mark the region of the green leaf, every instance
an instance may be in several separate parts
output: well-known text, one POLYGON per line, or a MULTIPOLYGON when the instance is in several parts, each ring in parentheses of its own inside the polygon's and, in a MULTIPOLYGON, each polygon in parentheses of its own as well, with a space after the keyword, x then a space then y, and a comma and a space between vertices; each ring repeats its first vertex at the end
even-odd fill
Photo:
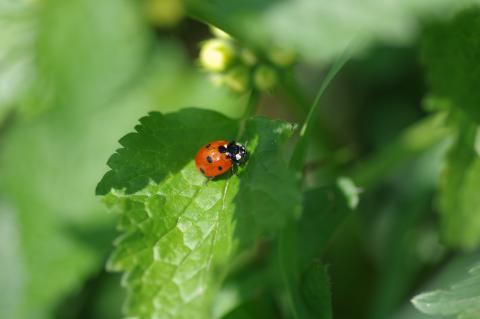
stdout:
POLYGON ((0 292, 0 317, 5 318, 16 318, 18 315, 18 309, 20 305, 20 297, 23 292, 24 268, 20 249, 21 245, 20 240, 19 223, 18 218, 13 210, 7 203, 0 201, 0 260, 2 260, 2 270, 0 273, 0 282, 2 285, 2 289, 0 292))
POLYGON ((464 119, 458 125, 458 135, 454 144, 449 152, 446 165, 440 182, 439 205, 442 221, 441 219, 442 232, 447 243, 452 246, 470 250, 475 249, 480 243, 480 196, 477 195, 480 188, 480 159, 478 154, 475 149, 475 142, 477 138, 477 125, 473 124, 470 120, 464 119))
POLYGON ((334 64, 330 69, 321 84, 314 101, 310 108, 304 123, 301 129, 299 141, 298 141, 291 158, 290 165, 293 169, 299 171, 303 169, 308 149, 308 144, 315 116, 318 109, 320 100, 331 82, 349 59, 348 49, 334 64))
POLYGON ((252 300, 243 304, 227 314, 221 318, 223 319, 240 319, 263 318, 276 318, 278 315, 274 305, 273 301, 265 297, 261 299, 252 300))
MULTIPOLYGON (((238 315, 253 310, 251 305, 260 302, 265 306, 271 301, 273 307, 272 295, 268 292, 267 288, 272 281, 272 276, 269 261, 264 255, 258 255, 260 244, 253 247, 249 250, 242 252, 241 255, 237 256, 229 275, 215 298, 213 308, 213 318, 225 318, 232 314, 238 315)), ((260 311, 265 310, 266 307, 260 307, 260 311)), ((273 316, 263 316, 268 318, 273 316)))
POLYGON ((8 111, 17 103, 31 83, 34 75, 33 56, 34 41, 36 33, 36 14, 37 8, 33 3, 23 2, 14 2, 6 0, 1 0, 0 3, 0 124, 8 111))
MULTIPOLYGON (((370 204, 367 210, 378 211, 378 215, 383 217, 382 233, 373 231, 378 247, 373 248, 377 261, 378 276, 376 282, 371 284, 374 292, 369 311, 369 318, 376 319, 382 319, 388 317, 397 306, 405 299, 425 265, 429 265, 441 258, 443 246, 439 246, 436 229, 427 229, 421 222, 430 211, 431 195, 434 183, 425 185, 420 176, 432 166, 436 166, 435 160, 431 155, 426 158, 419 160, 413 165, 409 165, 399 174, 401 179, 407 171, 412 176, 402 188, 385 196, 384 202, 374 205, 370 204), (424 248, 424 252, 420 251, 420 244, 428 241, 428 235, 431 242, 429 246, 424 248)), ((373 228, 376 226, 367 226, 373 228)))
POLYGON ((0 69, 0 79, 4 76, 3 64, 20 72, 7 79, 7 91, 16 95, 10 102, 23 106, 36 113, 40 106, 49 106, 50 110, 33 119, 17 117, 7 131, 2 132, 2 149, 0 155, 0 194, 15 216, 19 258, 22 265, 17 271, 9 267, 6 278, 0 278, 0 286, 5 287, 4 279, 16 280, 21 283, 20 289, 8 295, 12 302, 9 307, 0 307, 0 318, 51 318, 54 310, 64 298, 80 288, 86 278, 100 267, 112 236, 112 219, 102 213, 102 208, 90 191, 102 169, 102 160, 96 157, 112 148, 114 139, 109 134, 117 136, 123 129, 124 119, 145 111, 137 108, 120 106, 116 112, 105 103, 112 98, 112 92, 135 72, 142 56, 132 53, 145 47, 144 39, 132 30, 142 29, 142 24, 129 1, 46 1, 35 4, 28 1, 0 1, 0 69), (118 115, 114 123, 105 124, 101 117, 118 115), (17 91, 17 80, 22 84, 17 91))
POLYGON ((117 248, 107 264, 110 271, 127 270, 122 283, 128 287, 129 293, 125 309, 128 316, 171 318, 208 318, 209 308, 214 294, 225 272, 225 267, 233 246, 232 235, 233 197, 238 186, 238 178, 226 179, 205 184, 205 180, 197 171, 195 166, 192 162, 178 173, 171 176, 158 185, 152 185, 142 192, 130 196, 110 195, 109 201, 114 200, 116 206, 121 206, 122 216, 120 228, 125 234, 117 240, 117 248))
POLYGON ((436 25, 428 30, 423 41, 422 56, 423 63, 426 67, 428 80, 433 91, 437 95, 441 98, 447 98, 453 102, 453 107, 461 109, 479 124, 480 122, 480 93, 476 86, 476 82, 480 73, 480 68, 477 62, 480 56, 480 40, 477 35, 480 30, 480 9, 476 7, 463 12, 459 14, 452 20, 448 22, 436 25))
POLYGON ((328 244, 335 232, 341 224, 353 211, 349 203, 349 195, 338 185, 323 187, 307 190, 304 194, 302 219, 298 222, 298 245, 296 249, 299 255, 299 264, 303 268, 310 264, 314 258, 321 256, 326 250, 328 244), (308 242, 308 245, 303 244, 308 242))
MULTIPOLYGON (((230 98, 226 92, 214 88, 187 62, 185 52, 176 44, 158 40, 158 47, 155 60, 149 60, 145 73, 139 74, 138 80, 124 87, 121 91, 99 90, 99 94, 87 94, 84 101, 79 93, 78 99, 67 105, 61 104, 63 99, 54 99, 51 108, 33 118, 19 118, 2 136, 2 148, 0 154, 0 196, 8 205, 15 216, 15 231, 18 235, 20 244, 16 249, 23 267, 3 269, 7 276, 0 276, 0 286, 5 287, 10 284, 3 279, 21 283, 21 290, 7 295, 14 300, 11 308, 0 307, 0 318, 23 319, 34 318, 38 319, 51 318, 53 310, 67 297, 78 291, 85 280, 100 268, 113 236, 113 221, 92 191, 105 169, 105 160, 115 149, 118 137, 129 131, 132 121, 153 109, 174 110, 194 102, 203 107, 214 108, 228 114, 242 114, 237 101, 230 98), (4 315, 3 311, 14 311, 14 315, 4 315), (109 103, 100 103, 106 99, 109 103)), ((106 23, 117 23, 115 6, 125 6, 124 1, 108 1, 112 10, 84 10, 77 12, 94 24, 97 19, 105 19, 106 23)), ((92 82, 96 75, 89 66, 92 81, 72 82, 77 86, 74 90, 80 93, 86 85, 85 92, 92 92, 92 82)), ((98 77, 107 80, 105 71, 113 78, 120 72, 115 66, 112 70, 98 69, 103 74, 98 77)), ((62 61, 64 68, 78 68, 77 59, 62 61)), ((39 92, 40 101, 49 96, 49 91, 39 92)), ((92 45, 89 55, 95 55, 95 50, 102 46, 92 45)), ((72 39, 66 35, 62 36, 67 47, 72 39)), ((115 47, 130 46, 129 41, 115 47)), ((62 11, 63 15, 71 15, 76 13, 62 11)), ((81 52, 89 52, 86 47, 81 52)))
MULTIPOLYGON (((277 257, 278 262, 274 264, 278 269, 284 290, 286 302, 293 318, 315 318, 319 316, 317 308, 310 309, 314 302, 310 299, 305 303, 304 290, 313 288, 305 288, 306 281, 301 276, 311 277, 312 273, 304 274, 315 263, 315 259, 323 255, 330 240, 340 225, 352 211, 350 204, 349 193, 337 183, 336 185, 308 190, 304 193, 303 206, 303 212, 299 221, 288 225, 281 234, 278 242, 277 257)), ((323 287, 323 294, 328 289, 323 287)))
POLYGON ((450 315, 456 315, 456 318, 461 319, 469 319, 478 318, 480 314, 480 267, 478 266, 473 268, 469 271, 470 277, 457 283, 447 290, 437 290, 420 294, 413 298, 412 301, 413 305, 422 312, 432 315, 439 315, 443 316, 450 315))
POLYGON ((379 42, 400 45, 409 43, 415 38, 422 17, 442 16, 450 15, 452 11, 475 2, 475 0, 434 0, 424 1, 410 0, 391 2, 380 0, 357 1, 353 0, 339 0, 335 1, 321 0, 250 1, 220 0, 201 1, 197 0, 186 0, 190 15, 213 24, 254 47, 258 47, 267 52, 278 47, 282 49, 295 51, 308 61, 315 63, 340 55, 351 40, 356 37, 363 45, 356 48, 357 54, 366 46, 379 42))
POLYGON ((456 141, 449 153, 445 169, 440 183, 439 206, 442 219, 442 230, 445 241, 451 246, 468 250, 475 249, 480 243, 480 232, 479 211, 480 200, 478 195, 480 171, 480 160, 478 154, 475 150, 477 137, 477 126, 480 121, 480 112, 478 106, 480 102, 480 96, 474 82, 477 78, 480 71, 477 66, 476 58, 480 53, 480 42, 477 38, 477 34, 480 29, 480 8, 471 8, 456 16, 452 21, 434 26, 428 32, 423 44, 422 59, 427 69, 428 79, 434 94, 442 101, 443 107, 450 110, 451 120, 457 131, 456 141))
POLYGON ((285 141, 289 137, 293 134, 294 126, 284 121, 275 121, 262 117, 255 117, 247 121, 244 137, 248 150, 253 150, 241 177, 240 189, 235 201, 237 208, 237 227, 244 241, 249 242, 258 234, 266 234, 274 236, 291 218, 300 214, 300 208, 301 197, 294 173, 286 165, 280 147, 285 141))
POLYGON ((137 132, 126 135, 119 141, 123 148, 119 150, 109 159, 108 164, 112 170, 106 173, 97 187, 96 195, 105 195, 112 189, 125 189, 127 194, 132 193, 145 188, 150 180, 157 183, 164 179, 168 174, 176 173, 185 166, 187 162, 190 162, 195 154, 193 150, 197 150, 204 144, 210 141, 222 139, 233 139, 238 128, 238 123, 217 113, 198 109, 186 109, 179 112, 165 115, 157 112, 151 113, 146 117, 140 119, 140 125, 136 127, 137 132))
POLYGON ((154 46, 142 14, 134 0, 108 0, 104 1, 86 0, 69 1, 55 0, 45 0, 39 11, 38 24, 39 30, 35 49, 36 65, 38 77, 27 105, 31 108, 38 108, 38 104, 45 108, 51 107, 52 103, 58 107, 96 108, 104 104, 110 103, 124 92, 125 87, 141 76, 149 56, 154 46))
POLYGON ((228 269, 228 263, 238 245, 245 245, 261 234, 273 234, 291 218, 299 206, 299 192, 294 183, 294 177, 283 160, 279 147, 292 131, 292 125, 279 121, 272 121, 265 118, 255 118, 248 120, 245 126, 244 142, 250 153, 250 159, 237 175, 225 176, 208 181, 197 171, 193 159, 198 148, 212 140, 234 137, 237 123, 214 112, 195 109, 187 109, 179 112, 165 115, 153 113, 141 120, 141 124, 136 127, 137 132, 126 135, 121 141, 123 147, 109 161, 112 171, 106 174, 97 188, 98 193, 115 189, 104 197, 107 204, 120 214, 119 227, 123 234, 116 242, 117 247, 107 264, 110 270, 125 272, 123 283, 128 289, 128 297, 125 308, 126 314, 130 316, 172 318, 210 318, 213 299, 228 269))
POLYGON ((332 304, 330 286, 330 281, 326 267, 316 262, 314 262, 305 272, 302 277, 301 290, 304 302, 312 318, 323 319, 328 319, 332 318, 332 304))

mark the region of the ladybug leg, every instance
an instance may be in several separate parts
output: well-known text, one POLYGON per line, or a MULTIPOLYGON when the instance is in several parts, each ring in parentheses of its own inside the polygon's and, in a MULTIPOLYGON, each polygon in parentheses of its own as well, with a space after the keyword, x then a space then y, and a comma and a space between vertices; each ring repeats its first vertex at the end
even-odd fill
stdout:
POLYGON ((236 175, 237 177, 238 175, 238 166, 235 164, 233 164, 231 168, 232 172, 232 174, 236 175))
POLYGON ((206 178, 203 183, 203 186, 207 186, 209 182, 215 178, 216 177, 206 177, 206 178))

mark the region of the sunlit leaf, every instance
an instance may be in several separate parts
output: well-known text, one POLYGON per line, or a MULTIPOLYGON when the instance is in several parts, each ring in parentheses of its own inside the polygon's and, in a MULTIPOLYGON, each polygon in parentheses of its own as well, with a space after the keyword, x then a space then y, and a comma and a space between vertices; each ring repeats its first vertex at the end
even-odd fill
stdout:
POLYGON ((480 314, 480 267, 473 267, 469 272, 469 278, 457 283, 447 290, 437 290, 420 294, 413 298, 412 302, 416 308, 425 313, 432 315, 439 315, 443 316, 450 315, 456 315, 456 318, 461 319, 470 319, 477 318, 480 314))
POLYGON ((38 7, 32 3, 17 1, 0 0, 0 124, 8 111, 19 102, 26 90, 32 82, 35 73, 33 62, 34 56, 33 52, 36 33, 38 7))
POLYGON ((250 153, 249 160, 238 176, 228 173, 220 178, 207 181, 198 171, 192 160, 198 148, 213 140, 233 138, 237 129, 237 123, 214 112, 195 109, 188 109, 165 115, 153 113, 142 119, 135 131, 120 140, 124 147, 111 157, 109 164, 112 169, 101 181, 96 191, 101 194, 112 189, 117 189, 106 195, 105 200, 109 206, 120 214, 119 226, 123 233, 116 243, 117 247, 108 264, 110 270, 125 272, 123 283, 128 289, 128 298, 126 304, 126 314, 132 316, 170 318, 210 318, 213 299, 228 269, 228 264, 239 244, 244 245, 262 234, 274 234, 288 219, 292 218, 300 198, 291 173, 282 159, 279 147, 292 130, 292 126, 284 122, 269 120, 265 118, 254 118, 247 121, 243 140, 250 153))

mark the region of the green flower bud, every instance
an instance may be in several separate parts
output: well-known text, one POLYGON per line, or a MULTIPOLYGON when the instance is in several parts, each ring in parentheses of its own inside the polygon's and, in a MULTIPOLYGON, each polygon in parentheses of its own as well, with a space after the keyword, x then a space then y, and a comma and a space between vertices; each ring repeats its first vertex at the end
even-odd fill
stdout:
POLYGON ((212 34, 216 37, 222 39, 231 39, 231 36, 227 33, 220 29, 214 26, 210 25, 209 27, 212 34))
POLYGON ((221 72, 227 69, 234 59, 235 53, 235 49, 233 45, 230 41, 222 39, 210 39, 203 43, 200 51, 200 55, 199 59, 201 64, 206 70, 214 72, 221 72))
POLYGON ((273 68, 269 66, 265 65, 262 65, 257 68, 256 69, 254 75, 254 83, 257 89, 261 90, 262 91, 267 91, 271 90, 276 86, 278 82, 278 78, 277 71, 273 68))
POLYGON ((179 23, 185 14, 185 10, 183 0, 145 0, 145 5, 144 9, 149 20, 154 24, 161 27, 172 27, 179 23))
POLYGON ((223 79, 224 83, 232 90, 239 93, 244 92, 249 88, 250 82, 249 78, 250 74, 249 69, 244 66, 240 65, 233 68, 226 73, 223 79))
POLYGON ((254 52, 247 48, 243 48, 240 53, 240 57, 243 63, 249 66, 254 66, 258 61, 258 60, 254 52))
POLYGON ((296 56, 296 55, 293 51, 289 50, 279 49, 275 49, 269 52, 269 59, 275 64, 282 67, 287 67, 291 65, 295 62, 296 56))

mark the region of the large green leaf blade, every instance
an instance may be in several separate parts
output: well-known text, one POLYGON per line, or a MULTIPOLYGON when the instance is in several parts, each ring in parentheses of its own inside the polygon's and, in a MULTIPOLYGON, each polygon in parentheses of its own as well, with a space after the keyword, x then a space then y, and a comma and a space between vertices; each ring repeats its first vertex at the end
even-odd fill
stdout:
POLYGON ((280 146, 293 130, 291 125, 281 121, 274 121, 264 118, 254 118, 247 121, 243 140, 248 146, 251 158, 236 176, 228 174, 212 180, 206 180, 196 169, 193 158, 198 148, 214 139, 231 138, 237 128, 237 123, 214 112, 194 109, 188 109, 166 115, 151 112, 136 128, 136 133, 126 135, 121 141, 125 148, 119 150, 109 162, 116 180, 114 184, 107 174, 99 184, 99 189, 110 191, 105 198, 108 205, 120 213, 119 226, 123 234, 116 242, 117 247, 111 257, 108 266, 110 270, 124 271, 123 283, 129 292, 125 310, 128 316, 171 318, 211 318, 213 299, 228 269, 228 263, 239 246, 251 243, 252 239, 263 234, 271 235, 293 217, 299 206, 299 192, 295 185, 293 173, 289 171, 280 153, 280 146), (131 183, 141 177, 141 184, 131 183), (151 153, 158 154, 152 163, 151 153), (167 154, 180 147, 179 151, 167 154))
MULTIPOLYGON (((94 95, 96 80, 108 82, 107 73, 112 77, 123 74, 121 79, 105 86, 122 84, 132 68, 124 71, 114 67, 110 73, 108 64, 102 57, 104 68, 98 70, 102 75, 97 79, 90 65, 87 69, 92 79, 85 82, 75 82, 75 92, 81 92, 86 85, 87 100, 80 100, 81 94, 76 95, 78 99, 67 105, 49 104, 50 108, 43 113, 31 118, 19 117, 2 136, 2 149, 0 153, 0 196, 11 208, 17 219, 16 230, 20 239, 16 250, 22 263, 21 272, 11 271, 12 267, 4 267, 5 276, 0 276, 0 286, 5 287, 10 284, 6 279, 21 282, 21 289, 0 294, 2 300, 13 300, 11 306, 0 309, 0 318, 51 318, 53 313, 68 297, 80 295, 83 283, 100 269, 114 236, 114 223, 92 191, 105 169, 105 160, 115 148, 118 138, 130 130, 132 121, 154 109, 165 110, 177 110, 185 105, 196 105, 213 108, 232 115, 238 114, 238 102, 225 92, 214 87, 187 61, 185 53, 177 43, 161 40, 157 40, 158 48, 154 60, 144 61, 150 66, 138 75, 138 80, 126 86, 120 91, 106 89, 101 83, 94 95)), ((104 24, 117 24, 117 11, 125 12, 126 1, 102 1, 102 10, 82 10, 73 13, 66 10, 56 13, 68 16, 75 14, 82 15, 93 26, 97 19, 104 19, 104 24)), ((61 60, 62 67, 79 69, 76 59, 61 60)), ((83 55, 99 49, 102 45, 93 45, 88 49, 82 49, 83 55)), ((118 48, 122 45, 110 39, 104 45, 118 48)), ((36 105, 52 92, 41 91, 40 99, 34 101, 36 105)), ((75 4, 59 4, 63 9, 80 6, 77 0, 75 4)), ((68 35, 69 29, 62 29, 54 31, 57 36, 61 30, 68 35)), ((62 36, 69 46, 71 37, 62 36)), ((136 12, 126 10, 127 16, 136 12)), ((74 316, 75 309, 67 309, 74 316)), ((117 31, 121 33, 122 28, 118 26, 117 31)), ((100 38, 109 36, 96 34, 100 38)), ((112 50, 107 48, 106 55, 112 50)), ((127 49, 125 56, 130 56, 127 49)), ((57 57, 62 52, 55 52, 57 57)))
POLYGON ((233 206, 231 204, 239 179, 233 178, 205 184, 205 180, 197 171, 192 162, 183 169, 158 185, 151 185, 145 190, 132 196, 109 194, 109 200, 116 196, 114 201, 122 203, 124 217, 135 218, 122 229, 126 232, 117 242, 117 249, 110 259, 107 267, 111 270, 127 270, 123 283, 128 287, 129 297, 126 306, 126 314, 148 318, 154 316, 161 318, 208 318, 213 294, 222 278, 221 272, 232 249, 232 226, 231 222, 233 206))

